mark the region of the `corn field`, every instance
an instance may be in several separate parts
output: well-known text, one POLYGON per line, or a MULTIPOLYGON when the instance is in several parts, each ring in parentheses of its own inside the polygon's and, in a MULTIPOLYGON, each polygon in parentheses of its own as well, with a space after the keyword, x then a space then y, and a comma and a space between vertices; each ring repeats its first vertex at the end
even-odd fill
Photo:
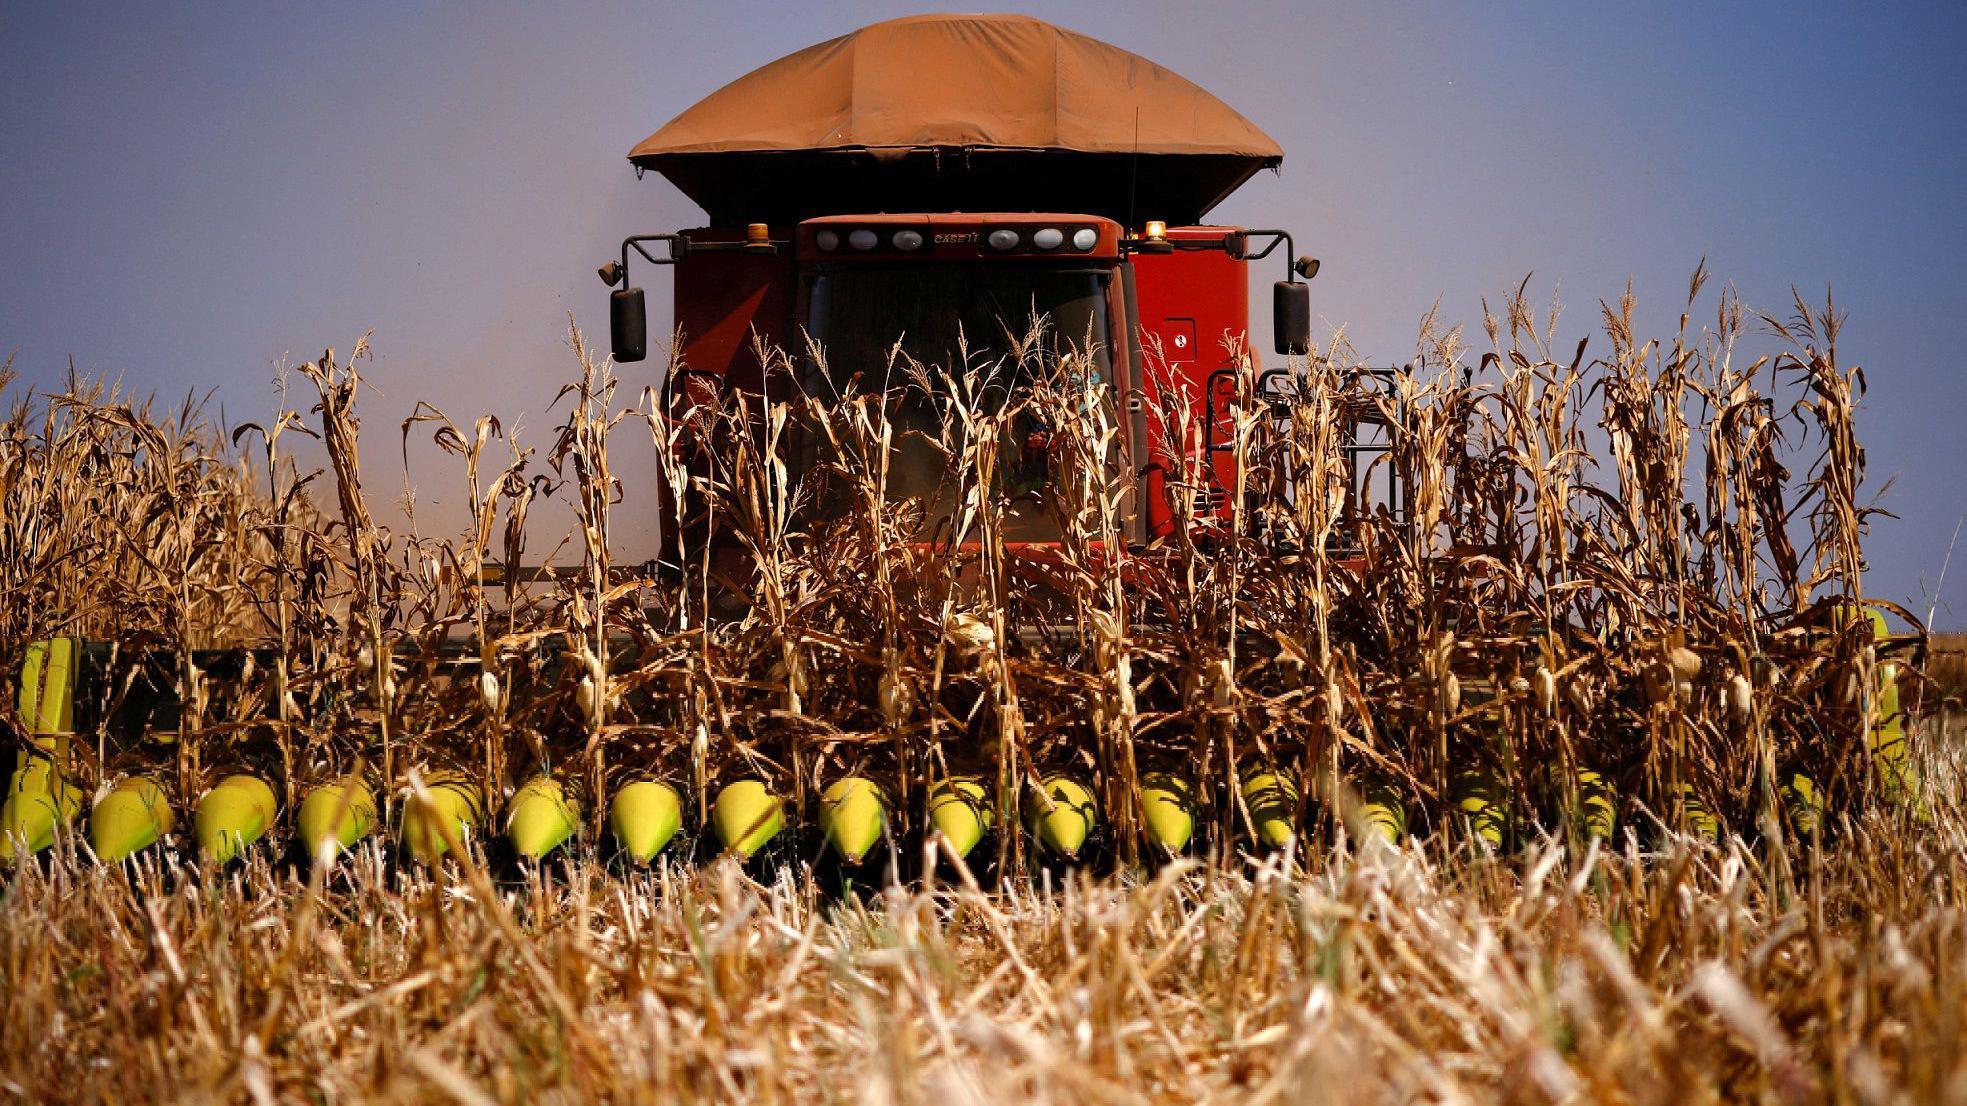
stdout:
POLYGON ((1240 348, 1222 398, 1166 387, 1146 412, 1191 448, 1157 459, 1177 523, 1143 544, 1124 411, 1090 350, 1036 321, 1000 358, 832 366, 824 349, 763 350, 775 399, 719 391, 672 365, 669 386, 636 388, 571 331, 573 369, 542 447, 422 403, 381 444, 439 446, 448 468, 414 478, 469 497, 463 533, 386 526, 360 452, 363 343, 298 367, 270 419, 228 427, 88 381, 13 396, 0 433, 0 668, 47 671, 54 639, 88 642, 71 724, 54 726, 29 688, 7 707, 21 781, 39 780, 53 836, 15 840, 0 915, 0 1091, 25 1098, 826 1100, 1075 1099, 1887 1100, 1961 1095, 1963 821, 1942 696, 1923 678, 1919 620, 1862 589, 1869 507, 1856 419, 1865 377, 1840 359, 1834 306, 1760 317, 1695 274, 1676 335, 1642 339, 1629 294, 1575 345, 1519 291, 1482 319, 1481 349, 1428 319, 1412 365, 1369 374, 1339 339, 1271 390, 1240 348), (655 502, 670 540, 655 560, 615 549, 611 520, 655 502), (82 829, 117 797, 149 828, 126 850, 82 829), (570 533, 532 519, 549 500, 572 512, 570 533), (662 469, 626 471, 629 438, 662 469))

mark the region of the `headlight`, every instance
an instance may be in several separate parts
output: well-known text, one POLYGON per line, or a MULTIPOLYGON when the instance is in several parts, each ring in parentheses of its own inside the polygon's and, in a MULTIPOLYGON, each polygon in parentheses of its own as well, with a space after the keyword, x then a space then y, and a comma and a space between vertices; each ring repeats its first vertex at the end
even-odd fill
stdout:
POLYGON ((821 229, 816 232, 815 241, 818 248, 823 251, 833 251, 838 249, 840 242, 838 233, 830 229, 821 229))
POLYGON ((873 230, 863 228, 852 231, 849 237, 849 243, 855 250, 866 251, 874 249, 878 243, 878 237, 873 230))
POLYGON ((1098 239, 1098 233, 1095 228, 1087 227, 1075 230, 1072 241, 1074 248, 1080 251, 1090 251, 1096 246, 1098 239))
POLYGON ((991 248, 1001 251, 1006 251, 1014 249, 1019 245, 1020 237, 1017 231, 1007 228, 1000 228, 990 232, 986 239, 991 248))
POLYGON ((1038 230, 1034 233, 1032 241, 1034 246, 1041 250, 1054 250, 1064 243, 1064 233, 1056 228, 1044 228, 1038 230))
POLYGON ((892 238, 892 244, 898 250, 907 252, 920 249, 924 243, 924 237, 919 231, 908 229, 896 231, 892 238))

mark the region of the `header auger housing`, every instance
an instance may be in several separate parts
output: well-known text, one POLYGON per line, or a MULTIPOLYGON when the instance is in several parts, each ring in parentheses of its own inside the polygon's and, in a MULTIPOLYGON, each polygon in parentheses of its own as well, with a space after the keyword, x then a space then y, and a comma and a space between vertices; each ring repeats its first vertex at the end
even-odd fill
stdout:
MULTIPOLYGON (((578 781, 551 775, 529 777, 497 811, 475 779, 454 770, 412 776, 402 783, 392 826, 372 777, 360 772, 307 787, 296 812, 283 811, 277 792, 292 785, 267 775, 236 771, 191 794, 178 789, 168 774, 111 776, 76 754, 74 735, 116 723, 89 715, 87 705, 115 698, 103 649, 64 637, 33 643, 17 680, 20 716, 36 729, 30 747, 18 755, 0 814, 0 855, 16 860, 47 850, 86 820, 86 842, 98 861, 116 864, 169 841, 184 809, 194 830, 185 848, 212 865, 267 847, 307 861, 328 862, 347 850, 389 840, 405 859, 432 865, 474 843, 521 861, 539 861, 583 841, 590 827, 578 781)), ((584 844, 629 864, 651 864, 664 855, 822 862, 845 877, 890 878, 913 870, 917 857, 939 856, 958 863, 997 863, 1005 804, 991 782, 973 776, 943 775, 922 793, 920 811, 905 820, 920 835, 904 842, 889 788, 872 778, 840 775, 803 812, 764 779, 737 775, 718 787, 701 824, 672 780, 630 777, 608 797, 605 836, 584 844)), ((1180 774, 1150 771, 1133 798, 1150 858, 1167 858, 1234 843, 1256 850, 1288 849, 1319 817, 1332 818, 1358 838, 1397 843, 1412 831, 1405 801, 1393 787, 1314 779, 1315 798, 1293 774, 1253 764, 1230 794, 1207 794, 1180 774)), ((1085 772, 1049 772, 1024 796, 1022 829, 1039 859, 1062 864, 1110 862, 1114 846, 1098 792, 1085 772)), ((1868 746, 1888 797, 1908 802, 1918 790, 1899 700, 1898 660, 1880 664, 1868 746)), ((1453 781, 1454 829, 1483 848, 1504 849, 1517 835, 1515 809, 1495 774, 1470 769, 1453 781)), ((1574 798, 1564 821, 1581 837, 1612 838, 1625 803, 1602 773, 1582 768, 1568 782, 1574 798)), ((1780 801, 1794 833, 1819 833, 1824 801, 1817 781, 1794 772, 1781 781, 1780 801)), ((1683 828, 1717 840, 1725 826, 1688 785, 1676 797, 1683 828)), ((1901 646, 1873 611, 1869 628, 1883 647, 1901 646)), ((170 709, 163 695, 135 713, 170 709)))

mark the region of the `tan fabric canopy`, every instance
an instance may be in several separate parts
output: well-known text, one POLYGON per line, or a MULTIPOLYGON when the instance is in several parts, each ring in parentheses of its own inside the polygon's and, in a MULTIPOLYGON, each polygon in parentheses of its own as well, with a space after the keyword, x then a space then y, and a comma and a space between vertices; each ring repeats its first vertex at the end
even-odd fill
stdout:
MULTIPOLYGON (((936 160, 936 176, 946 176, 950 155, 1035 154, 1096 155, 1067 161, 1107 172, 1111 155, 1125 156, 1139 177, 1171 170, 1178 176, 1204 170, 1180 206, 1199 214, 1258 169, 1280 163, 1283 152, 1273 140, 1216 97, 1167 69, 1111 45, 1022 15, 924 15, 880 23, 786 56, 740 78, 694 105, 633 149, 631 161, 663 172, 715 214, 760 166, 755 155, 836 155, 800 158, 802 183, 827 188, 804 174, 850 164, 861 188, 868 187, 867 157, 893 165, 927 156, 936 160)), ((1016 179, 999 161, 994 179, 1016 179)))

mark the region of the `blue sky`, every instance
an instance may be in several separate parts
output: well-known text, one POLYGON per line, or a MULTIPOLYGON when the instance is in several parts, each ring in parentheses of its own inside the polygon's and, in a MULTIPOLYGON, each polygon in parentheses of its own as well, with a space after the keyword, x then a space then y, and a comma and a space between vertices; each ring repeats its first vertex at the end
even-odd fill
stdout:
MULTIPOLYGON (((635 180, 626 149, 706 92, 775 56, 916 7, 882 3, 559 5, 544 10, 483 4, 35 6, 0 7, 0 348, 29 382, 52 385, 74 363, 172 397, 210 390, 229 419, 260 417, 272 407, 274 367, 373 331, 371 485, 397 487, 396 426, 421 397, 464 419, 496 411, 544 446, 554 420, 546 405, 570 371, 565 318, 605 331, 605 293, 592 271, 626 232, 693 226, 700 214, 660 179, 635 180)), ((1829 284, 1850 318, 1841 352, 1871 379, 1861 424, 1881 505, 1904 516, 1876 524, 1869 591, 1925 609, 1967 494, 1967 385, 1953 359, 1967 339, 1967 9, 1953 4, 1266 4, 1062 3, 1022 9, 1158 60, 1215 92, 1281 141, 1288 159, 1217 210, 1222 221, 1290 227, 1323 264, 1314 309, 1375 361, 1403 360, 1430 305, 1474 330, 1481 309, 1530 274, 1533 294, 1567 304, 1565 332, 1582 335, 1630 277, 1655 332, 1672 325, 1697 260, 1756 307, 1784 311, 1794 284, 1818 301, 1829 284)), ((422 453, 412 462, 426 519, 444 515, 452 471, 422 453)), ((1967 627, 1967 564, 1959 565, 1937 622, 1967 627)), ((632 500, 621 531, 629 543, 652 532, 647 507, 632 500)))

